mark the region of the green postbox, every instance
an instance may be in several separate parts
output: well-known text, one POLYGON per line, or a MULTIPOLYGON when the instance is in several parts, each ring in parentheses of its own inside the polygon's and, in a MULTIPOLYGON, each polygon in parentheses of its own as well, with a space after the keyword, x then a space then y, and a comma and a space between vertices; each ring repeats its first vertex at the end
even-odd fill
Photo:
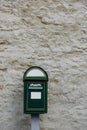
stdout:
POLYGON ((35 66, 33 66, 29 68, 25 71, 23 78, 24 84, 24 113, 29 114, 38 114, 47 113, 47 96, 48 86, 47 84, 48 80, 48 76, 46 72, 47 71, 44 71, 41 67, 35 66))

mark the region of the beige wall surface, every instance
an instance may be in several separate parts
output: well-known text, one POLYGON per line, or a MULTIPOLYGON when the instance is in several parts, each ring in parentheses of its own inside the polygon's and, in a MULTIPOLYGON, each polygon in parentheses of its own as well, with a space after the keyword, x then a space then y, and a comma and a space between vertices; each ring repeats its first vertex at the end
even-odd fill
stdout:
POLYGON ((40 129, 43 130, 87 130, 87 0, 0 0, 0 130, 30 130, 30 115, 23 114, 23 75, 26 69, 31 66, 35 65, 40 66, 46 70, 49 76, 48 95, 48 113, 46 114, 40 115, 40 129))

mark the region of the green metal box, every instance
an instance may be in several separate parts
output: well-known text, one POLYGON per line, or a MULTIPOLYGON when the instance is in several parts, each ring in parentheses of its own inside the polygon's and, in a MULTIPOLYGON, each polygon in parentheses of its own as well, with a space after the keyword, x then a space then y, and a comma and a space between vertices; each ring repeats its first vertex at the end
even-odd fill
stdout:
POLYGON ((24 84, 24 113, 29 114, 38 114, 47 113, 47 99, 48 87, 47 82, 48 84, 48 76, 46 72, 47 71, 44 71, 41 67, 35 66, 33 66, 31 67, 25 71, 23 78, 24 84))

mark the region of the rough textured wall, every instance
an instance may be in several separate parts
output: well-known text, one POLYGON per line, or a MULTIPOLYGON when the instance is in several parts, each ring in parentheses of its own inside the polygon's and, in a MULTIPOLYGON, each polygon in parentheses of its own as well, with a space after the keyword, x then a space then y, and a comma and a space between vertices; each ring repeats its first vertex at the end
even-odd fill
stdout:
POLYGON ((41 130, 87 130, 87 0, 0 0, 0 130, 30 130, 30 115, 23 115, 23 85, 22 78, 24 73, 27 68, 33 65, 41 66, 46 70, 49 75, 49 86, 48 109, 48 114, 40 115, 40 126, 41 130))

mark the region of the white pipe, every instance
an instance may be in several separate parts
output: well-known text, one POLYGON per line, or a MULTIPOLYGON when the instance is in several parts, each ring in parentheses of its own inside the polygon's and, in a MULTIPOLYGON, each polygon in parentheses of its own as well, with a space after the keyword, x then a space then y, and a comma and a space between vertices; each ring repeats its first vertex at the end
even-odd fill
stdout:
POLYGON ((32 115, 31 116, 31 130, 40 130, 40 125, 39 118, 39 114, 34 114, 32 115))

